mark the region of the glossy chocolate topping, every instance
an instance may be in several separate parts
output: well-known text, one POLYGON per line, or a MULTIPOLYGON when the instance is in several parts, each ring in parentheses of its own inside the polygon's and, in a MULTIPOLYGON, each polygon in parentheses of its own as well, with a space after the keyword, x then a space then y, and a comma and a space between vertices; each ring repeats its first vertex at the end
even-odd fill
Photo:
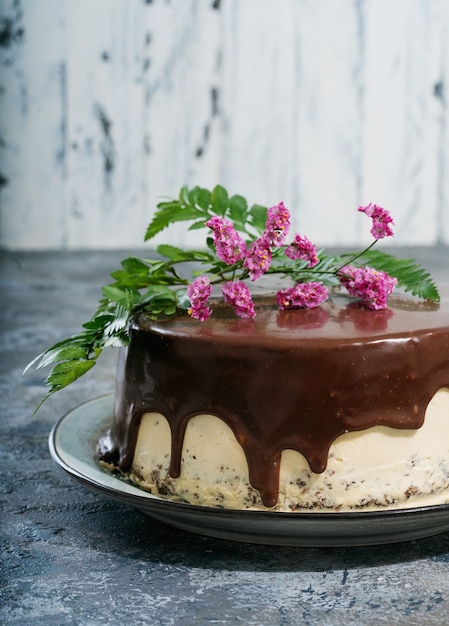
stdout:
POLYGON ((184 431, 190 417, 203 413, 216 415, 231 427, 246 454, 251 484, 260 491, 265 506, 273 506, 277 499, 281 450, 293 449, 303 453, 314 473, 325 471, 330 444, 341 434, 381 425, 404 429, 417 429, 422 425, 427 405, 438 389, 449 386, 449 303, 446 298, 441 304, 419 303, 400 298, 390 300, 388 310, 368 311, 341 295, 337 295, 315 310, 278 311, 268 299, 256 303, 257 317, 253 320, 239 320, 228 306, 217 305, 212 316, 203 324, 186 315, 153 323, 141 317, 135 321, 130 346, 120 354, 117 376, 115 423, 112 429, 99 443, 100 457, 126 471, 131 467, 141 416, 144 412, 155 411, 163 414, 169 422, 172 434, 171 477, 179 476, 184 431))

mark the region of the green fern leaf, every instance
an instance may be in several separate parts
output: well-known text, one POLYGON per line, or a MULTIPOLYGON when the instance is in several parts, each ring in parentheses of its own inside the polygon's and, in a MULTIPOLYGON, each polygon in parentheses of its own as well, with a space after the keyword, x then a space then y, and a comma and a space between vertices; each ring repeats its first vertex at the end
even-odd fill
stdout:
POLYGON ((195 208, 187 205, 183 205, 178 202, 175 201, 171 202, 164 202, 157 205, 158 209, 153 218, 146 231, 144 239, 146 242, 171 224, 176 222, 183 221, 196 220, 202 216, 202 212, 195 208))

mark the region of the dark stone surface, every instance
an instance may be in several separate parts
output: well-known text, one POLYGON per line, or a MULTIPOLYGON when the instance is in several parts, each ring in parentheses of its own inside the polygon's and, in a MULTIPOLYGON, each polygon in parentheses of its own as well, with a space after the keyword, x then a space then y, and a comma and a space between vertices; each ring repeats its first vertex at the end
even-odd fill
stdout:
MULTIPOLYGON (((54 421, 79 403, 113 390, 115 353, 107 351, 94 370, 71 387, 51 397, 33 417, 33 409, 44 393, 44 374, 32 371, 22 378, 23 368, 31 358, 59 339, 78 331, 97 305, 101 286, 126 254, 121 252, 3 254, 1 269, 1 346, 0 385, 2 405, 0 428, 2 479, 0 483, 2 556, 0 596, 0 624, 150 624, 182 626, 214 624, 276 625, 405 624, 444 625, 449 613, 449 534, 389 546, 338 549, 262 547, 211 539, 171 529, 130 508, 87 490, 62 472, 50 459, 46 440, 54 421)), ((447 248, 400 250, 405 255, 418 257, 438 280, 448 282, 449 252, 447 248)))

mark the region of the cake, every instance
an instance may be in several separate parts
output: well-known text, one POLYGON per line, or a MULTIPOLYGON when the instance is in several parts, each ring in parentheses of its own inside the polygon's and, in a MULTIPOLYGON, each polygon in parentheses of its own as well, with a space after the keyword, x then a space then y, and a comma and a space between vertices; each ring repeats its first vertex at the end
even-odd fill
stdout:
POLYGON ((146 241, 177 221, 190 221, 190 229, 208 229, 204 249, 188 250, 165 244, 157 246, 158 259, 127 258, 113 275, 114 283, 105 287, 98 309, 79 334, 59 342, 35 359, 39 367, 54 365, 47 379, 49 396, 90 370, 106 346, 121 347, 117 370, 114 421, 98 442, 98 462, 156 496, 201 506, 282 511, 364 511, 449 503, 449 294, 440 295, 430 275, 413 260, 397 258, 372 248, 379 240, 393 235, 393 219, 388 211, 373 202, 357 209, 371 220, 373 242, 360 252, 334 256, 321 251, 303 234, 289 235, 291 215, 283 202, 270 207, 251 206, 239 195, 231 196, 219 185, 212 190, 182 188, 178 198, 160 202, 146 233, 146 241))
POLYGON ((187 314, 151 322, 143 314, 134 321, 129 347, 123 349, 118 364, 114 428, 99 441, 99 454, 104 464, 126 474, 133 482, 156 495, 197 505, 289 511, 340 511, 408 507, 449 502, 449 300, 445 297, 440 304, 416 302, 406 297, 391 297, 387 309, 371 311, 337 292, 318 308, 278 311, 271 298, 254 299, 257 315, 252 319, 237 319, 226 305, 215 305, 213 316, 201 325, 187 314))

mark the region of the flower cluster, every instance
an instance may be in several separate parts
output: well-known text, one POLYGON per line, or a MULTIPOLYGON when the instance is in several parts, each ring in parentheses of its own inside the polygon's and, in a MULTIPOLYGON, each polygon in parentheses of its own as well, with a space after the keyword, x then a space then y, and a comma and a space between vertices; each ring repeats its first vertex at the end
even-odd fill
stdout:
POLYGON ((214 236, 214 244, 216 249, 217 257, 228 265, 234 264, 245 257, 246 253, 246 243, 236 230, 230 220, 217 216, 215 216, 206 222, 206 225, 212 229, 214 236))
POLYGON ((192 317, 201 321, 204 321, 208 319, 212 311, 208 304, 208 302, 212 292, 212 286, 208 277, 206 276, 199 276, 193 283, 188 286, 187 293, 191 306, 188 310, 188 312, 192 317))
POLYGON ((328 298, 328 291, 326 287, 319 282, 310 282, 306 283, 300 283, 291 288, 284 290, 277 291, 276 298, 277 302, 281 310, 296 308, 305 308, 309 309, 317 307, 328 298))
POLYGON ((224 301, 233 307, 239 318, 251 318, 255 317, 254 303, 253 305, 250 291, 246 284, 240 281, 229 281, 223 285, 222 290, 224 301))
POLYGON ((267 272, 270 267, 272 258, 272 254, 270 246, 266 240, 262 237, 257 239, 252 243, 244 260, 243 266, 249 271, 249 278, 253 281, 258 280, 263 274, 267 272))
POLYGON ((263 238, 269 245, 278 246, 284 245, 290 226, 290 213, 282 201, 279 204, 268 209, 266 223, 263 238))
POLYGON ((357 267, 349 265, 342 268, 339 272, 339 278, 341 283, 347 290, 350 295, 359 298, 365 302, 369 308, 378 310, 386 308, 387 299, 391 294, 396 286, 397 280, 384 272, 368 267, 357 267))
POLYGON ((297 260, 299 259, 308 261, 308 267, 311 268, 318 264, 319 260, 316 247, 306 236, 302 236, 297 234, 292 242, 285 250, 286 256, 293 260, 297 260))
MULTIPOLYGON (((274 253, 273 248, 283 248, 282 252, 289 260, 306 262, 300 267, 310 275, 311 271, 321 274, 332 274, 348 292, 352 296, 361 300, 367 308, 382 309, 386 307, 387 299, 395 287, 397 281, 386 273, 369 267, 362 267, 349 264, 332 270, 313 270, 320 262, 316 246, 305 236, 296 233, 290 243, 286 245, 290 224, 290 213, 283 202, 268 209, 263 234, 247 244, 229 219, 215 215, 205 223, 212 231, 216 255, 232 272, 231 280, 225 279, 223 271, 216 275, 215 282, 223 282, 222 293, 225 302, 231 305, 239 318, 253 318, 256 314, 249 287, 244 281, 245 277, 254 282, 270 271, 274 253), (239 280, 234 278, 239 271, 239 280)), ((328 298, 328 290, 322 282, 309 280, 305 282, 300 282, 294 286, 277 292, 276 299, 280 310, 300 308, 311 309, 318 307, 328 298)), ((187 294, 191 304, 188 312, 192 317, 201 321, 206 321, 212 312, 208 302, 212 292, 212 284, 208 276, 199 276, 188 288, 187 294)), ((388 211, 375 204, 371 203, 357 209, 372 219, 371 232, 375 240, 394 235, 390 226, 394 223, 388 211)))
POLYGON ((376 240, 389 236, 394 235, 390 225, 395 223, 388 211, 377 205, 370 202, 367 206, 359 206, 358 211, 362 212, 373 220, 372 224, 371 233, 376 240))
POLYGON ((284 243, 290 227, 290 213, 282 201, 277 205, 273 206, 268 209, 264 233, 252 243, 245 257, 243 265, 248 271, 250 280, 254 281, 258 279, 269 270, 272 259, 272 254, 271 247, 281 247, 284 243))

